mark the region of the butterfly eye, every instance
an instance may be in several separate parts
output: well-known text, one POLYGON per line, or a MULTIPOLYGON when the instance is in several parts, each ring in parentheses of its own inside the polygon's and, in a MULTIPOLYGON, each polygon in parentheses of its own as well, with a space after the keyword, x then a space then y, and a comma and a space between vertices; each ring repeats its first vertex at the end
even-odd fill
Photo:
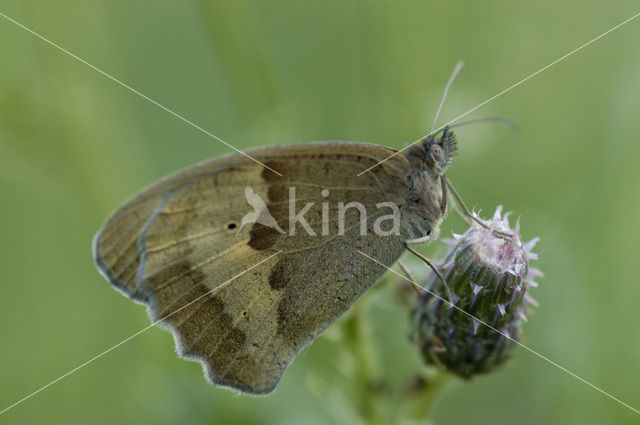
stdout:
POLYGON ((439 162, 443 160, 444 157, 442 148, 438 145, 437 144, 433 144, 430 148, 430 153, 432 157, 435 162, 439 162))

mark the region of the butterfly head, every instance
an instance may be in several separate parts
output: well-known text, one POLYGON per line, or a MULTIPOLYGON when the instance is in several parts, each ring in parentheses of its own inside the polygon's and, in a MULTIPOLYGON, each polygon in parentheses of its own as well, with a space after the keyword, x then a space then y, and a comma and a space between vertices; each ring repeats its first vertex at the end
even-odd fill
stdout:
POLYGON ((411 163, 419 168, 438 176, 444 175, 447 168, 452 164, 457 148, 455 135, 448 126, 443 128, 441 133, 431 134, 419 143, 414 145, 408 150, 407 157, 411 163))

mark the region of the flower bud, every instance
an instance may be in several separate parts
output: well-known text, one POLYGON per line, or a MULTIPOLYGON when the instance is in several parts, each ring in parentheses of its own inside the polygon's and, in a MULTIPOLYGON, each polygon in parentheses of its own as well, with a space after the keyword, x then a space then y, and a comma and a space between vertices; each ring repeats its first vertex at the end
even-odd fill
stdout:
POLYGON ((498 207, 493 218, 486 222, 488 230, 474 222, 463 235, 454 235, 455 240, 448 241, 450 248, 440 268, 453 295, 453 304, 449 303, 443 284, 433 272, 427 277, 426 290, 415 302, 412 309, 413 336, 427 363, 435 364, 465 378, 469 378, 475 374, 488 372, 506 361, 515 343, 511 339, 518 341, 527 313, 528 307, 536 302, 527 294, 529 288, 538 286, 531 278, 543 275, 540 271, 529 267, 530 260, 537 259, 538 255, 531 252, 538 238, 522 244, 519 233, 519 220, 512 230, 508 222, 508 213, 501 217, 502 207, 498 207), (514 235, 510 239, 500 234, 514 235))

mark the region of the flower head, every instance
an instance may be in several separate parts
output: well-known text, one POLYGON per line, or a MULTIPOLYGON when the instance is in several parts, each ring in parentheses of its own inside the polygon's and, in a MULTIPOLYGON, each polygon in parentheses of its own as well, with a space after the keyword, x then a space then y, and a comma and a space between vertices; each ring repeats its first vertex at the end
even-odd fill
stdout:
POLYGON ((450 248, 441 268, 453 295, 453 302, 449 303, 442 286, 434 272, 427 277, 426 291, 415 303, 412 309, 413 336, 427 363, 433 363, 467 379, 477 373, 488 372, 505 361, 519 337, 529 309, 535 302, 528 294, 528 289, 538 285, 531 279, 543 273, 530 267, 529 262, 539 257, 531 251, 538 239, 523 243, 520 238, 519 219, 513 229, 509 228, 508 214, 502 215, 502 207, 498 207, 492 219, 486 222, 487 229, 475 222, 463 235, 455 235, 453 240, 448 241, 450 248), (511 234, 510 239, 502 234, 511 234))

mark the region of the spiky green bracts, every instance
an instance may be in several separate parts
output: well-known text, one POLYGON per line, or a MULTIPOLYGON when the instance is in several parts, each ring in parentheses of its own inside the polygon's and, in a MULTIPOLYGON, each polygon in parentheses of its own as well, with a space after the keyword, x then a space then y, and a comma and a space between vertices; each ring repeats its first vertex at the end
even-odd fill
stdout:
POLYGON ((493 218, 485 223, 490 227, 486 229, 475 222, 463 235, 454 235, 454 240, 449 241, 450 248, 441 269, 453 295, 453 306, 449 301, 442 284, 434 272, 428 276, 424 294, 414 303, 412 311, 413 337, 420 349, 426 362, 435 364, 465 378, 469 378, 475 374, 489 372, 504 362, 519 339, 529 306, 536 303, 528 294, 528 289, 537 285, 532 278, 543 274, 529 266, 530 261, 539 257, 530 251, 538 240, 537 238, 525 243, 520 240, 518 220, 514 229, 509 228, 508 213, 501 217, 502 207, 498 207, 493 218), (494 231, 512 234, 512 239, 500 237, 494 231))

